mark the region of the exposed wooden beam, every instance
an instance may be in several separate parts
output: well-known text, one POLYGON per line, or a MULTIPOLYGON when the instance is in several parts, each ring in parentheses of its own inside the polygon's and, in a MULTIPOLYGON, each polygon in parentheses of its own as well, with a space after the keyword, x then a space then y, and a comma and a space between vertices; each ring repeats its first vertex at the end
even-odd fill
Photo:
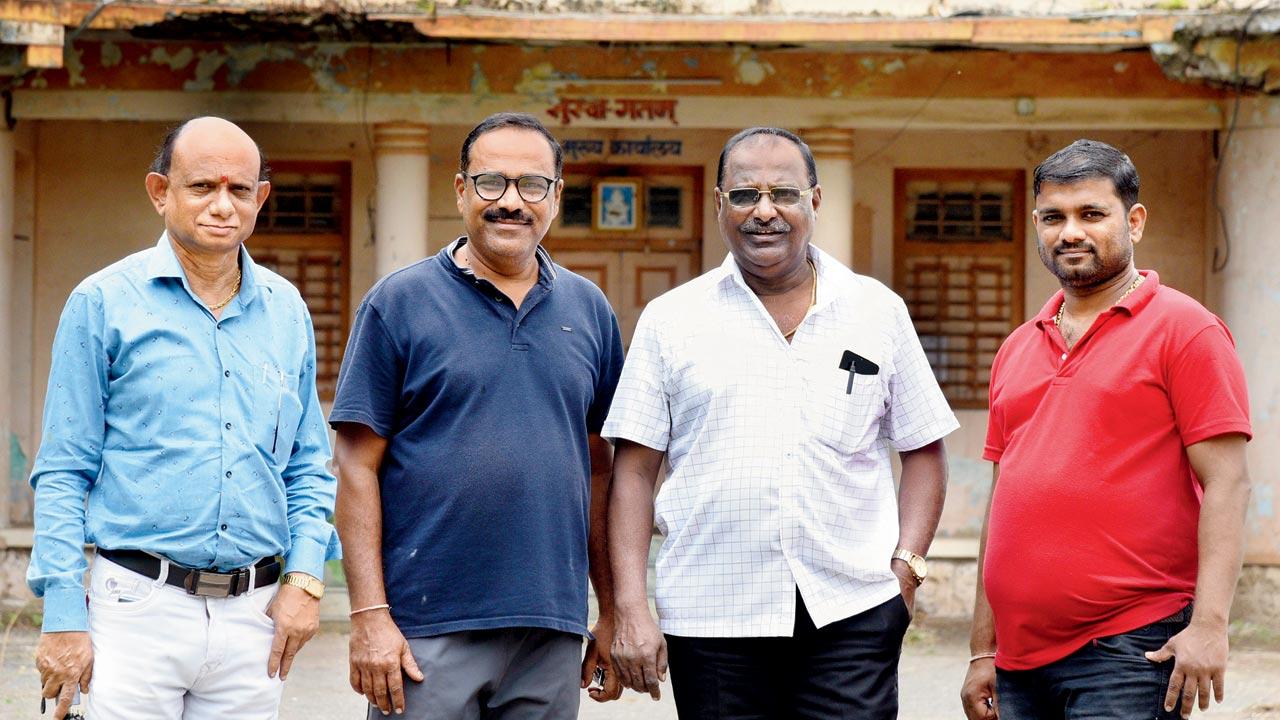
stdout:
POLYGON ((99 9, 97 2, 57 0, 50 1, 32 0, 0 0, 0 20, 5 20, 60 24, 66 27, 77 27, 97 9, 97 14, 89 27, 93 29, 126 29, 158 23, 175 16, 220 13, 243 13, 256 8, 246 6, 238 7, 221 3, 167 2, 119 0, 99 9))
POLYGON ((1045 17, 1026 18, 978 17, 923 19, 825 19, 782 17, 757 17, 753 18, 619 15, 539 14, 440 11, 435 17, 382 15, 376 18, 409 21, 426 37, 445 39, 659 43, 686 43, 819 44, 824 43, 906 45, 960 44, 993 47, 1038 47, 1133 48, 1170 40, 1180 17, 1165 14, 1099 17, 1093 18, 1045 17))
MULTIPOLYGON (((432 13, 367 13, 370 20, 411 23, 422 35, 437 39, 478 40, 659 43, 692 43, 723 42, 765 44, 893 44, 902 45, 971 44, 980 46, 1122 48, 1140 47, 1170 40, 1176 24, 1197 14, 1158 12, 1086 17, 833 18, 786 16, 704 16, 623 14, 529 13, 442 8, 432 13)), ((90 26, 94 29, 125 29, 157 23, 176 16, 220 13, 271 12, 271 3, 241 4, 120 0, 100 9, 90 26)), ((74 28, 93 12, 99 3, 75 1, 0 0, 0 20, 58 24, 74 28)))

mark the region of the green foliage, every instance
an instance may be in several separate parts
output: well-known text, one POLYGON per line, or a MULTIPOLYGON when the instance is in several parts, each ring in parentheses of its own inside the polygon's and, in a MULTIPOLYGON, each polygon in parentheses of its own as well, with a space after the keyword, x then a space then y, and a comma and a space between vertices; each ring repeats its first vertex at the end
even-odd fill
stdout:
POLYGON ((334 586, 345 587, 347 583, 344 570, 340 560, 331 560, 326 562, 325 569, 325 584, 328 586, 334 586))

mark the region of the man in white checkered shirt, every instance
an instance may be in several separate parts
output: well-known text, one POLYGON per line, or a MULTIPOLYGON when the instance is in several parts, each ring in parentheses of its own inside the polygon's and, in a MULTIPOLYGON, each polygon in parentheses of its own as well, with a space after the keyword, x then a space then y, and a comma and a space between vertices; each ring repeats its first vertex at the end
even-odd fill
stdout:
POLYGON ((624 685, 657 697, 669 655, 676 706, 683 718, 894 718, 897 713, 897 659, 943 503, 947 475, 943 438, 958 426, 929 367, 902 300, 878 281, 855 274, 809 243, 822 199, 811 151, 799 137, 778 128, 750 128, 729 139, 720 157, 715 206, 729 255, 722 266, 652 301, 641 316, 603 434, 618 443, 608 525, 618 613, 613 658, 624 685), (650 614, 645 588, 649 541, 655 518, 666 539, 658 555, 656 595, 661 632, 650 614), (901 454, 900 490, 895 494, 889 448, 901 454), (672 469, 654 501, 652 492, 665 454, 672 469))

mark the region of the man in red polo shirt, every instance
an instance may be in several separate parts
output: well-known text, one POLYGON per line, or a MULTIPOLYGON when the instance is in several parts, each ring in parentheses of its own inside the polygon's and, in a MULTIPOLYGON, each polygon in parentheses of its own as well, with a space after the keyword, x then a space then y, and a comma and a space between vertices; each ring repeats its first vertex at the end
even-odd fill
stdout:
POLYGON ((973 655, 961 697, 968 718, 1187 718, 1196 704, 1207 710, 1211 693, 1221 702, 1228 647, 1227 619, 1241 562, 1244 520, 1250 491, 1244 447, 1251 434, 1243 372, 1226 325, 1194 300, 1161 283, 1155 271, 1134 269, 1133 248, 1142 238, 1147 211, 1138 201, 1138 175, 1128 156, 1103 142, 1080 140, 1050 156, 1034 172, 1034 218, 1041 260, 1062 286, 1035 318, 1013 331, 992 365, 989 426, 984 457, 995 463, 993 489, 983 539, 971 648, 973 655))

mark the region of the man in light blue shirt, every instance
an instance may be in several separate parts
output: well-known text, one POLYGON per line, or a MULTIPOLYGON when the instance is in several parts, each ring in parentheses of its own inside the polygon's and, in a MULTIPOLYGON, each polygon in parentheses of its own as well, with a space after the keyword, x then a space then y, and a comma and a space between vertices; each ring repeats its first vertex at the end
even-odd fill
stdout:
POLYGON ((317 630, 324 561, 339 555, 336 535, 329 520, 336 483, 324 466, 331 452, 315 388, 316 361, 311 320, 298 291, 280 276, 254 264, 244 246, 270 188, 261 151, 243 130, 220 118, 198 118, 169 133, 146 179, 147 192, 166 225, 158 243, 89 277, 72 292, 58 325, 44 412, 43 437, 31 479, 35 492, 35 542, 27 581, 45 601, 42 638, 36 656, 46 698, 59 698, 55 718, 65 715, 76 687, 88 692, 89 717, 275 718, 283 681, 297 651, 317 630), (97 545, 86 606, 84 543, 97 545))

